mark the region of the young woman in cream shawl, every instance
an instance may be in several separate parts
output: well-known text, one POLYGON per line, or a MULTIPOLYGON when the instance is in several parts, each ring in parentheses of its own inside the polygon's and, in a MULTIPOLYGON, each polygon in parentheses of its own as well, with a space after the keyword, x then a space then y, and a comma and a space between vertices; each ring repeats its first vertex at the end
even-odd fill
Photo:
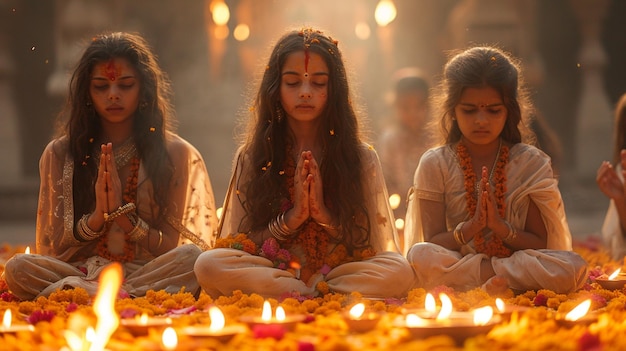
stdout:
POLYGON ((62 135, 50 142, 43 152, 40 162, 41 181, 36 226, 36 254, 19 254, 7 261, 4 276, 11 292, 21 299, 31 299, 67 287, 83 287, 90 293, 96 293, 98 275, 103 267, 114 261, 122 263, 124 270, 123 290, 133 296, 142 296, 150 289, 177 292, 182 289, 199 294, 199 287, 193 272, 193 265, 200 252, 211 247, 217 225, 212 188, 203 159, 194 147, 171 131, 173 111, 169 101, 169 85, 144 39, 130 33, 110 33, 93 38, 84 52, 72 77, 68 99, 69 118, 62 135))

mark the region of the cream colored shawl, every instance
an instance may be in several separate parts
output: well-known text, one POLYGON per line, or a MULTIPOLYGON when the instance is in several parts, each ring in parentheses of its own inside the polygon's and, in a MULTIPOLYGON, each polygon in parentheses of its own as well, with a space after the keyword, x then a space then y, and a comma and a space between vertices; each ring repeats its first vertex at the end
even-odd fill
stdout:
MULTIPOLYGON (((138 176, 137 205, 139 216, 151 226, 150 235, 158 235, 158 229, 165 235, 174 235, 179 237, 179 244, 193 243, 205 250, 213 246, 215 238, 217 225, 213 190, 202 156, 191 144, 174 134, 167 134, 166 146, 175 169, 170 188, 168 192, 170 204, 166 221, 157 221, 158 208, 152 197, 153 191, 152 183, 146 176, 146 171, 141 163, 138 176), (162 222, 159 228, 154 227, 158 222, 162 222)), ((89 242, 78 241, 73 233, 74 211, 72 192, 77 191, 91 191, 91 189, 73 189, 72 181, 74 164, 68 153, 68 140, 64 137, 50 142, 45 149, 40 159, 40 175, 41 179, 38 206, 36 230, 36 249, 38 254, 47 255, 68 262, 82 261, 97 254, 97 240, 89 242)), ((137 260, 150 260, 155 258, 148 250, 137 245, 135 256, 137 260)))
MULTIPOLYGON (((509 161, 506 168, 507 180, 507 191, 505 195, 506 210, 505 217, 514 227, 524 228, 530 199, 536 204, 540 211, 548 233, 547 249, 571 250, 571 234, 566 219, 565 211, 557 181, 553 175, 549 156, 537 148, 526 144, 518 143, 511 147, 509 154, 509 161)), ((446 211, 446 226, 448 231, 452 231, 458 223, 470 219, 466 209, 464 176, 454 149, 449 144, 431 149, 424 154, 415 173, 413 191, 409 199, 405 232, 405 252, 415 243, 424 241, 420 216, 419 199, 444 202, 446 211)), ((470 250, 474 243, 469 242, 470 250)))

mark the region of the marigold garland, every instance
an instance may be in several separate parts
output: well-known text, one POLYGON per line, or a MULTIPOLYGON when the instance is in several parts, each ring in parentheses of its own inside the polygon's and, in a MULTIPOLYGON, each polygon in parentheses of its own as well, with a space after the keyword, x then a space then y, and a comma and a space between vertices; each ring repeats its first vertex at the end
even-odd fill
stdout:
POLYGON ((217 239, 214 248, 231 248, 241 250, 254 255, 258 254, 257 245, 253 241, 248 238, 246 234, 242 233, 239 233, 234 235, 230 235, 226 237, 217 239))
MULTIPOLYGON (((467 210, 470 217, 474 216, 477 205, 477 195, 475 189, 476 180, 477 178, 474 172, 471 157, 465 145, 461 141, 457 145, 457 152, 461 168, 464 175, 464 185, 466 192, 466 196, 467 210)), ((501 218, 505 218, 505 204, 506 182, 507 181, 505 169, 509 158, 509 146, 503 145, 499 151, 493 174, 494 193, 499 214, 501 218)), ((501 238, 494 234, 487 241, 482 230, 474 236, 474 245, 477 252, 485 253, 489 256, 504 257, 510 256, 512 252, 509 248, 505 246, 501 238)))
MULTIPOLYGON (((125 262, 129 262, 133 260, 135 256, 135 246, 130 239, 129 233, 124 233, 124 252, 118 255, 111 252, 108 248, 109 237, 108 232, 100 237, 97 247, 98 255, 111 261, 125 262)), ((131 158, 130 167, 130 173, 127 179, 123 195, 123 201, 126 203, 135 202, 137 197, 138 175, 140 163, 139 157, 135 156, 131 158)))
MULTIPOLYGON (((304 252, 304 257, 305 261, 301 268, 300 275, 300 279, 307 282, 311 276, 319 272, 322 268, 326 266, 331 269, 345 263, 364 259, 375 255, 375 251, 370 247, 353 252, 353 256, 350 256, 348 249, 342 244, 338 243, 330 250, 330 237, 324 228, 314 221, 308 220, 302 227, 297 235, 281 243, 287 250, 298 245, 304 252)), ((294 180, 296 165, 292 157, 291 147, 287 147, 287 154, 286 163, 284 171, 285 179, 290 198, 287 202, 286 211, 293 206, 292 201, 294 197, 294 180)))

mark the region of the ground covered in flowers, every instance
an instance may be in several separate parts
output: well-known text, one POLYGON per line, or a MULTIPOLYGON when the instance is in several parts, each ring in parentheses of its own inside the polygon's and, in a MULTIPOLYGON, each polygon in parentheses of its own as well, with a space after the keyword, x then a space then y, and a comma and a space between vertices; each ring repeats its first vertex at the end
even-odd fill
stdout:
MULTIPOLYGON (((589 280, 584 289, 567 295, 557 294, 549 290, 529 291, 516 295, 511 292, 501 296, 491 296, 479 289, 461 293, 444 286, 431 291, 416 288, 403 300, 392 299, 381 301, 365 300, 357 292, 349 295, 329 294, 315 298, 290 296, 280 300, 269 300, 273 307, 282 306, 288 315, 305 315, 305 320, 297 325, 293 331, 261 332, 248 328, 227 341, 210 338, 195 338, 179 333, 177 350, 354 350, 611 350, 626 349, 626 290, 605 290, 593 280, 600 275, 609 274, 622 266, 624 262, 615 262, 593 241, 577 244, 575 248, 589 263, 589 280), (442 291, 449 295, 456 311, 467 311, 487 305, 495 307, 495 298, 500 297, 506 304, 528 307, 524 311, 500 322, 490 332, 469 338, 462 342, 455 342, 453 335, 441 335, 420 339, 414 338, 408 330, 398 326, 396 322, 407 310, 423 308, 426 296, 429 292, 436 296, 442 291), (342 317, 350 306, 362 301, 368 310, 379 312, 383 315, 375 330, 359 333, 350 329, 342 317), (597 319, 589 324, 561 325, 555 317, 571 310, 585 299, 592 299, 591 312, 597 319)), ((0 280, 0 317, 8 308, 13 312, 12 324, 33 324, 35 332, 5 333, 0 325, 0 345, 3 350, 58 350, 69 349, 63 331, 84 329, 84 325, 95 325, 96 317, 92 308, 93 299, 82 289, 57 291, 48 298, 39 298, 33 301, 16 301, 0 280)), ((226 325, 238 324, 242 316, 260 316, 264 300, 261 296, 238 293, 213 300, 203 293, 197 298, 185 291, 173 295, 160 291, 150 291, 144 298, 117 298, 115 308, 121 318, 131 318, 145 313, 150 316, 170 316, 175 330, 181 330, 187 326, 209 325, 211 320, 207 311, 212 306, 219 306, 225 317, 226 325)), ((161 332, 153 329, 146 335, 136 335, 121 325, 113 334, 107 346, 108 350, 162 350, 161 332)), ((15 252, 23 252, 24 248, 4 246, 0 250, 0 265, 15 252)))

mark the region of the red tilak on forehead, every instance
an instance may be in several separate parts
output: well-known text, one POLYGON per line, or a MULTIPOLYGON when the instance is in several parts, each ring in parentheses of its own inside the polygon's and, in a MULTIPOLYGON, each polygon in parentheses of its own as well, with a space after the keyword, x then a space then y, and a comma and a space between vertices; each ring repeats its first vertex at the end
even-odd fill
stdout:
POLYGON ((101 73, 106 77, 112 81, 115 81, 117 77, 121 76, 121 69, 120 67, 116 67, 115 62, 114 60, 109 60, 106 64, 102 66, 102 70, 101 73))
POLYGON ((304 52, 305 54, 305 59, 304 63, 305 67, 305 73, 308 73, 308 67, 310 56, 310 54, 308 48, 306 48, 304 52))

